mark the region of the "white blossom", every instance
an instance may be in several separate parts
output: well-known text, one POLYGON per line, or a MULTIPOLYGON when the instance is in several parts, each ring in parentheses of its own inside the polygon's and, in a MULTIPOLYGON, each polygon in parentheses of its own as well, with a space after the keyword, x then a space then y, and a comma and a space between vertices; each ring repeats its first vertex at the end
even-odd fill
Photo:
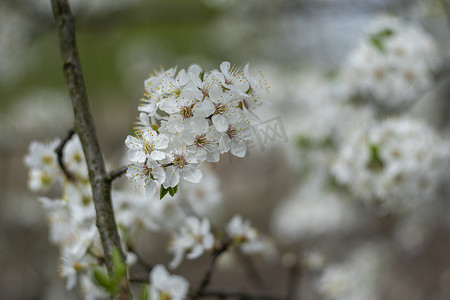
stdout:
POLYGON ((189 283, 183 277, 176 275, 170 275, 167 271, 163 265, 156 265, 152 270, 150 274, 150 299, 162 299, 181 300, 185 298, 187 294, 189 287, 189 283))
POLYGON ((214 242, 214 237, 210 231, 211 230, 209 221, 205 217, 201 220, 194 217, 188 217, 185 223, 173 237, 169 251, 174 255, 174 257, 170 264, 170 268, 176 268, 181 262, 185 253, 187 253, 187 259, 194 259, 199 257, 206 251, 212 249, 214 242))

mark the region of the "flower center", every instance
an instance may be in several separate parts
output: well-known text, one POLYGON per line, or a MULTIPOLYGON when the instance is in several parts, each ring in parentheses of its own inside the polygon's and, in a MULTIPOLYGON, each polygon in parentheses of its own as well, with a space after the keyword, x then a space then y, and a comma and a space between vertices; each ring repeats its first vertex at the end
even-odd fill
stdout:
POLYGON ((82 156, 80 152, 76 152, 73 156, 73 160, 78 163, 81 163, 82 161, 82 156))
POLYGON ((227 129, 226 133, 230 139, 232 139, 236 137, 238 132, 238 130, 232 126, 229 126, 228 131, 227 129))
POLYGON ((44 155, 42 158, 42 160, 43 164, 47 165, 51 165, 53 163, 53 159, 52 156, 48 155, 44 155))
POLYGON ((176 155, 173 160, 172 163, 178 168, 182 169, 186 167, 187 163, 187 162, 184 156, 182 155, 176 155))
POLYGON ((192 107, 187 106, 183 106, 185 107, 182 107, 181 112, 181 116, 184 118, 182 119, 187 119, 193 116, 193 112, 191 108, 192 107))
POLYGON ((219 102, 219 103, 215 105, 215 114, 220 114, 220 115, 224 114, 227 110, 227 106, 226 105, 219 102))
POLYGON ((146 152, 144 153, 150 154, 154 149, 154 145, 149 142, 145 140, 144 139, 142 144, 143 146, 143 150, 146 152))
POLYGON ((202 135, 198 135, 195 137, 194 144, 195 145, 198 147, 202 147, 207 143, 206 134, 200 134, 202 135))

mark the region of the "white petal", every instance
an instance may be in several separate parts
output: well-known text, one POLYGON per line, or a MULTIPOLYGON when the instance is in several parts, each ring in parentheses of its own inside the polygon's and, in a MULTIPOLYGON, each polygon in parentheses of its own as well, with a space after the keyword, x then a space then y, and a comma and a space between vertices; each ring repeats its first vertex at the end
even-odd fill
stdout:
POLYGON ((152 174, 158 183, 159 184, 160 184, 165 181, 166 177, 166 173, 164 171, 162 167, 154 167, 152 171, 152 174))
POLYGON ((152 285, 158 288, 159 288, 164 285, 167 281, 169 276, 171 276, 169 274, 163 265, 155 265, 150 274, 150 281, 152 285))
POLYGON ((183 257, 184 253, 184 249, 177 249, 177 251, 175 251, 174 256, 172 260, 169 264, 169 268, 171 269, 175 269, 176 268, 181 264, 183 257))
POLYGON ((188 253, 186 257, 189 259, 194 259, 199 257, 203 254, 204 250, 202 246, 197 244, 198 245, 195 245, 193 249, 188 253))
POLYGON ((222 62, 220 66, 220 70, 221 70, 223 74, 227 75, 229 72, 230 67, 230 63, 226 61, 225 61, 223 62, 222 62))
POLYGON ((129 148, 134 148, 132 147, 140 148, 142 143, 140 140, 130 135, 128 135, 125 141, 126 146, 129 148))
POLYGON ((151 180, 146 184, 145 189, 147 199, 148 198, 150 198, 155 194, 157 185, 156 182, 157 181, 151 180))
POLYGON ((213 115, 212 118, 213 125, 214 125, 217 131, 221 132, 225 132, 228 128, 228 122, 224 116, 220 115, 213 115))
POLYGON ((174 168, 168 168, 166 171, 166 179, 163 185, 165 188, 174 187, 178 184, 180 176, 172 169, 174 168))
POLYGON ((127 151, 127 155, 130 162, 141 163, 145 162, 146 158, 146 156, 144 152, 138 149, 130 149, 127 151))
POLYGON ((203 244, 205 249, 207 250, 212 249, 212 248, 214 244, 214 236, 211 234, 209 234, 205 236, 203 240, 203 244))
POLYGON ((158 149, 165 149, 169 146, 168 145, 169 140, 167 136, 163 134, 159 134, 155 140, 155 148, 158 149))
POLYGON ((183 172, 183 178, 188 181, 193 183, 197 183, 201 181, 202 177, 202 173, 201 170, 197 169, 190 169, 193 171, 187 171, 183 172))
POLYGON ((230 152, 234 155, 238 157, 244 157, 246 153, 246 145, 244 142, 240 141, 232 141, 231 144, 231 150, 230 152))
POLYGON ((230 150, 231 142, 229 137, 225 134, 223 135, 222 135, 219 141, 219 150, 221 154, 228 152, 230 150))
POLYGON ((157 150, 153 150, 150 155, 150 157, 154 160, 163 160, 166 156, 167 155, 163 152, 157 150))

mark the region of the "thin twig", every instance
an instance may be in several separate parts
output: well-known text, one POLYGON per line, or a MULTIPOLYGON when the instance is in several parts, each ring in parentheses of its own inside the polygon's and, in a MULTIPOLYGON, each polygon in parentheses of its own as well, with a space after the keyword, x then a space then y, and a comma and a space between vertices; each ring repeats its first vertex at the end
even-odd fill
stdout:
POLYGON ((127 165, 128 166, 124 166, 118 169, 114 170, 109 173, 108 180, 111 181, 115 180, 115 179, 120 177, 125 174, 129 166, 127 165))
POLYGON ((128 252, 129 251, 136 255, 137 259, 137 261, 144 269, 145 267, 146 272, 150 273, 152 270, 154 266, 151 264, 147 262, 147 260, 142 257, 136 250, 132 245, 128 245, 127 243, 128 252))
POLYGON ((214 271, 217 260, 220 256, 223 253, 228 249, 231 243, 231 241, 227 240, 222 243, 220 247, 215 250, 212 254, 211 260, 207 271, 199 287, 196 292, 195 292, 193 297, 194 299, 202 296, 205 290, 209 284, 210 283, 213 272, 214 271))
MULTIPOLYGON (((120 253, 123 260, 125 257, 121 245, 111 200, 111 184, 106 171, 102 154, 96 134, 95 126, 90 111, 87 94, 85 86, 76 44, 74 18, 67 0, 51 0, 55 20, 57 25, 59 36, 61 53, 63 61, 63 68, 66 81, 71 98, 74 112, 74 128, 79 137, 86 158, 93 195, 96 212, 96 222, 100 235, 105 256, 105 260, 108 271, 111 276, 114 272, 114 266, 112 258, 113 249, 116 248, 120 253)), ((128 284, 124 284, 121 288, 119 295, 115 296, 119 299, 131 299, 131 295, 128 284)))
POLYGON ((258 292, 248 293, 240 291, 226 290, 209 288, 209 289, 204 290, 202 294, 195 297, 195 298, 214 297, 221 299, 234 298, 245 300, 250 300, 254 299, 263 300, 285 300, 284 298, 266 293, 256 293, 258 292))
POLYGON ((450 29, 450 6, 447 0, 441 0, 438 2, 440 2, 444 12, 446 20, 448 27, 449 31, 450 29))
POLYGON ((130 275, 129 278, 129 282, 133 283, 148 284, 149 282, 149 278, 143 278, 137 277, 133 275, 130 275))
POLYGON ((237 251, 238 257, 248 278, 253 284, 255 287, 263 291, 267 289, 262 278, 259 273, 251 258, 247 256, 244 255, 240 249, 237 249, 237 251))
POLYGON ((66 176, 68 180, 73 180, 74 178, 73 174, 70 173, 66 167, 63 160, 63 150, 68 141, 71 139, 75 132, 74 128, 71 128, 68 132, 65 138, 63 139, 55 150, 55 151, 57 155, 58 162, 61 169, 66 176))
POLYGON ((286 300, 298 300, 298 298, 296 298, 297 290, 300 284, 299 281, 300 281, 301 273, 300 264, 297 262, 288 268, 287 292, 286 296, 286 300))

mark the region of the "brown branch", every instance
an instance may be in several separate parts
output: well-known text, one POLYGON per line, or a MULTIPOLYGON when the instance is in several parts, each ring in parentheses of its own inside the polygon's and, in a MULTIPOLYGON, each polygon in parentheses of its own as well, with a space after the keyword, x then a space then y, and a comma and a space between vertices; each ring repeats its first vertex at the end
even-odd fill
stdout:
POLYGON ((296 298, 297 290, 302 273, 301 272, 301 267, 299 262, 298 257, 291 254, 288 254, 289 256, 286 262, 285 260, 285 267, 287 268, 288 272, 287 286, 286 297, 287 300, 294 300, 299 298, 296 298))
MULTIPOLYGON (((112 259, 112 252, 114 248, 118 249, 124 259, 117 227, 115 220, 111 199, 111 183, 108 178, 105 168, 101 150, 98 141, 93 120, 91 115, 85 86, 76 44, 74 18, 67 0, 51 0, 53 11, 59 34, 60 45, 63 62, 63 68, 74 111, 74 128, 80 139, 87 162, 92 189, 97 218, 97 225, 100 235, 105 256, 105 260, 109 274, 113 274, 114 270, 112 259)), ((131 295, 127 283, 122 288, 116 299, 130 299, 131 295)))
POLYGON ((73 180, 74 178, 73 174, 70 173, 66 167, 63 161, 63 150, 68 141, 71 139, 75 132, 75 131, 72 127, 68 132, 65 138, 63 139, 55 150, 55 151, 57 155, 58 163, 61 169, 66 176, 68 180, 73 180))
POLYGON ((227 250, 231 244, 231 240, 227 240, 223 242, 222 242, 221 246, 215 250, 212 254, 211 260, 207 271, 199 287, 195 293, 194 294, 193 299, 198 298, 203 296, 205 290, 209 284, 210 283, 213 272, 214 271, 217 260, 220 256, 223 253, 227 250))
POLYGON ((202 294, 195 297, 195 298, 199 298, 214 297, 221 299, 233 298, 243 300, 250 300, 254 299, 263 300, 285 300, 284 298, 266 293, 245 293, 247 292, 229 290, 215 289, 210 288, 205 290, 202 294))
POLYGON ((267 289, 261 276, 256 268, 255 264, 254 263, 251 258, 251 257, 246 256, 240 249, 237 249, 237 254, 242 266, 248 278, 252 283, 254 287, 264 291, 264 290, 268 290, 267 289))
POLYGON ((443 10, 447 24, 449 31, 450 29, 450 6, 447 0, 441 0, 439 1, 443 9, 443 10))
POLYGON ((108 180, 111 182, 116 179, 124 175, 126 172, 129 166, 127 165, 128 166, 124 166, 116 170, 111 171, 108 176, 108 180))

